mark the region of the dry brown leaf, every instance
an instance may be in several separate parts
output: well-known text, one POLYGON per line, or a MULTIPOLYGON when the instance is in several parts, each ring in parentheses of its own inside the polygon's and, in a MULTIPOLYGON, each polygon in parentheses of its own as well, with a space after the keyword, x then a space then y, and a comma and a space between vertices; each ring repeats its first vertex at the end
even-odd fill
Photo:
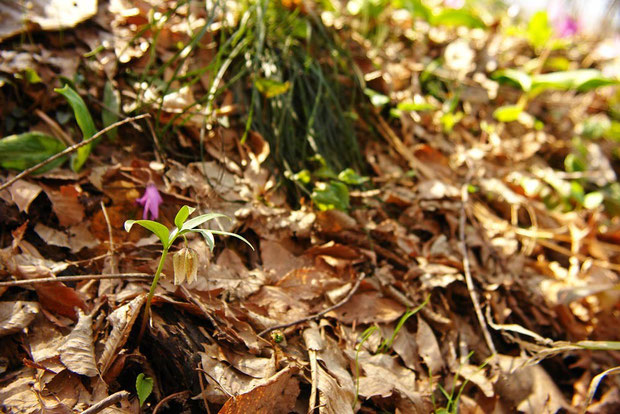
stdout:
POLYGON ((436 373, 440 372, 444 365, 444 364, 440 349, 434 334, 431 328, 422 317, 418 316, 418 329, 416 335, 416 342, 418 346, 420 355, 425 363, 432 373, 436 373))
POLYGON ((524 366, 528 358, 498 355, 499 366, 502 372, 497 382, 496 390, 501 399, 511 405, 510 409, 529 414, 554 413, 569 406, 561 392, 547 372, 540 365, 524 366))
POLYGON ((355 398, 355 394, 343 387, 341 387, 337 380, 328 373, 323 367, 319 365, 318 370, 319 407, 319 413, 324 414, 342 414, 353 413, 353 403, 355 398))
POLYGON ((72 409, 60 401, 56 395, 47 395, 37 390, 36 370, 31 368, 23 368, 11 383, 5 384, 0 389, 0 410, 9 413, 39 413, 62 414, 73 414, 72 409))
POLYGON ((290 412, 294 409, 297 397, 299 393, 299 381, 291 376, 298 370, 293 367, 288 367, 274 375, 266 381, 256 386, 249 392, 230 398, 224 405, 219 412, 221 414, 245 414, 250 412, 260 414, 286 414, 290 412))
POLYGON ((78 308, 85 311, 87 307, 84 301, 73 288, 68 287, 60 282, 51 282, 47 283, 40 283, 36 284, 35 289, 39 298, 41 305, 46 309, 59 314, 73 319, 77 319, 76 309, 78 308))
MULTIPOLYGON (((9 191, 11 195, 13 201, 19 207, 20 212, 24 212, 28 213, 28 209, 30 205, 42 191, 42 189, 39 185, 23 180, 19 180, 9 187, 9 191)), ((2 7, 0 4, 0 8, 2 7)))
POLYGON ((355 322, 359 324, 376 323, 386 323, 394 321, 402 315, 405 311, 405 307, 392 299, 382 297, 380 293, 375 291, 356 293, 347 303, 327 313, 326 315, 335 318, 344 323, 350 324, 355 322))
POLYGON ((42 186, 45 192, 52 204, 52 209, 57 217, 60 225, 65 227, 84 222, 84 208, 77 198, 80 193, 76 185, 63 185, 57 190, 47 186, 42 186))
POLYGON ((101 374, 105 374, 116 357, 118 352, 126 342, 132 327, 139 314, 143 304, 146 300, 146 295, 142 294, 133 299, 132 301, 116 309, 107 317, 112 329, 105 343, 104 350, 98 362, 101 374))
POLYGON ((16 301, 14 302, 0 302, 0 337, 18 332, 30 325, 31 323, 39 312, 39 305, 35 302, 16 301))
POLYGON ((59 349, 61 362, 70 370, 78 374, 93 377, 99 373, 96 366, 94 351, 92 325, 92 316, 86 315, 82 312, 78 310, 79 316, 78 322, 59 349))
POLYGON ((32 361, 39 364, 44 361, 49 360, 58 356, 58 349, 61 345, 63 341, 62 333, 43 317, 39 316, 32 324, 29 330, 28 339, 28 343, 30 354, 32 361))

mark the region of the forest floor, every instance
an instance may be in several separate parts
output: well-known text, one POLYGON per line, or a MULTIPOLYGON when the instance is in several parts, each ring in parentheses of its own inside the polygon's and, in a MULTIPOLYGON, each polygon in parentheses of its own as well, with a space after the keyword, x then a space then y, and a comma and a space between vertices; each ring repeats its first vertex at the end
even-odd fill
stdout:
POLYGON ((0 230, 0 411, 13 413, 136 412, 283 413, 491 413, 620 412, 620 254, 620 147, 619 40, 558 31, 544 12, 518 24, 502 10, 430 7, 419 1, 350 1, 341 9, 295 1, 245 2, 55 1, 56 9, 36 0, 26 9, 17 1, 0 4, 0 230), (213 212, 225 215, 202 223, 204 237, 190 232, 174 244, 162 267, 144 335, 139 331, 162 252, 161 233, 125 227, 126 220, 153 219, 172 230, 183 205, 197 209, 190 217, 213 212), (198 271, 185 282, 172 256, 185 245, 197 254, 186 261, 198 271), (55 161, 40 164, 64 150, 55 161))

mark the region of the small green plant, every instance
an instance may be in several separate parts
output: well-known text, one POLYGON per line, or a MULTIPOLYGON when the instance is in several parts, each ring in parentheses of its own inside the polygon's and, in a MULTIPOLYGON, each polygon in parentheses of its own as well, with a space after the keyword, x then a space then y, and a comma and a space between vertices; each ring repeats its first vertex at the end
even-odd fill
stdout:
MULTIPOLYGON (((438 388, 447 400, 447 404, 443 407, 437 407, 433 392, 432 391, 433 385, 432 376, 432 372, 429 367, 429 377, 431 392, 431 398, 435 414, 456 414, 458 411, 458 404, 463 391, 465 387, 469 382, 469 380, 465 379, 457 391, 457 386, 453 387, 450 393, 440 384, 437 384, 438 388)), ((479 366, 478 370, 481 370, 489 363, 490 357, 479 366)), ((459 370, 455 373, 454 384, 456 384, 459 378, 459 370)), ((472 351, 467 355, 466 360, 470 359, 474 352, 472 351)))
MULTIPOLYGON (((423 307, 427 305, 430 299, 430 295, 428 295, 423 303, 412 310, 408 310, 399 320, 391 337, 383 340, 377 349, 376 353, 386 353, 390 351, 396 337, 408 319, 420 311, 423 307)), ((356 389, 356 396, 355 400, 356 402, 359 395, 359 353, 364 343, 369 339, 371 335, 379 329, 376 325, 374 325, 367 328, 361 335, 358 345, 356 346, 355 361, 356 389)))
POLYGON ((140 407, 142 407, 144 403, 151 393, 153 388, 153 384, 154 382, 152 377, 146 377, 142 372, 137 376, 136 383, 136 388, 137 394, 139 399, 140 407))
POLYGON ((253 249, 252 245, 243 237, 234 233, 223 231, 202 229, 197 227, 217 217, 228 218, 227 216, 217 213, 209 213, 187 220, 196 209, 185 205, 179 210, 174 219, 175 226, 171 231, 161 223, 150 220, 127 220, 124 225, 125 230, 129 232, 134 224, 138 224, 156 235, 161 241, 163 248, 162 253, 147 299, 138 341, 142 338, 150 313, 151 302, 161 274, 165 260, 170 248, 180 236, 185 240, 185 247, 176 253, 174 262, 175 278, 175 283, 179 284, 186 280, 191 281, 196 275, 197 253, 187 246, 186 233, 197 233, 203 236, 210 250, 214 249, 215 245, 214 234, 232 236, 241 240, 247 244, 253 249))

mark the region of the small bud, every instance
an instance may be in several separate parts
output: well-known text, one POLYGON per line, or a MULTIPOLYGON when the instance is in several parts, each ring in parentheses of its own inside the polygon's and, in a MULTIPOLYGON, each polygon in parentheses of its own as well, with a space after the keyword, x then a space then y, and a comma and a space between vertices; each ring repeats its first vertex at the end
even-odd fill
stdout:
POLYGON ((198 255, 196 251, 191 248, 185 247, 175 253, 173 257, 174 279, 174 285, 181 285, 186 279, 188 283, 193 282, 197 277, 198 255))
POLYGON ((271 338, 274 342, 278 344, 283 344, 281 345, 286 346, 286 338, 284 334, 281 330, 274 330, 271 334, 271 338))

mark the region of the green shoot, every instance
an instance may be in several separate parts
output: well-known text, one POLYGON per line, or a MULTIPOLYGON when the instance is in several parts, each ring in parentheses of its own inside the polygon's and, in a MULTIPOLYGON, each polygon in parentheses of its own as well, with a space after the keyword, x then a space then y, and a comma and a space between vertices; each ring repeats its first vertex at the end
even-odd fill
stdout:
MULTIPOLYGON (((151 304, 164 264, 165 260, 170 248, 179 237, 184 237, 188 233, 197 233, 203 236, 210 250, 213 251, 215 244, 213 234, 232 236, 241 240, 247 244, 253 249, 253 246, 244 238, 238 234, 223 231, 209 230, 197 228, 199 226, 210 220, 220 217, 228 217, 218 213, 209 213, 187 220, 196 209, 185 205, 180 209, 175 217, 174 222, 176 226, 171 231, 163 225, 155 221, 149 220, 127 220, 124 225, 125 230, 129 232, 134 224, 138 224, 155 234, 161 241, 163 248, 161 257, 147 298, 144 316, 142 322, 138 338, 139 343, 144 333, 148 319, 149 321, 151 304)), ((180 280, 191 279, 191 275, 184 275, 180 280)), ((187 269, 192 266, 184 267, 187 269)))

